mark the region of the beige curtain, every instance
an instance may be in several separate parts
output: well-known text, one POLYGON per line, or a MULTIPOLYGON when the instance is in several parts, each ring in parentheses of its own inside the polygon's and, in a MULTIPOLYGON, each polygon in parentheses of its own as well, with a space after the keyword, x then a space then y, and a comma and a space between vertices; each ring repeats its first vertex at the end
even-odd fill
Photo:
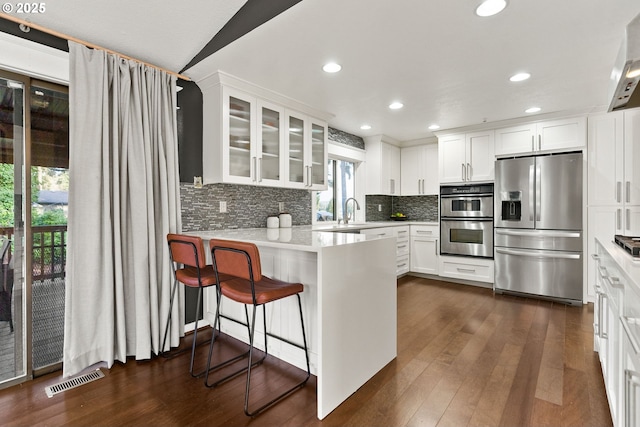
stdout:
MULTIPOLYGON (((169 308, 171 280, 166 233, 181 231, 178 169, 175 78, 153 68, 69 41, 70 53, 70 176, 67 277, 65 314, 64 376, 73 375, 98 362, 105 362, 110 368, 115 361, 126 361, 127 355, 146 360, 158 352, 169 308)), ((182 304, 174 304, 171 329, 171 343, 176 345, 183 328, 182 304)))

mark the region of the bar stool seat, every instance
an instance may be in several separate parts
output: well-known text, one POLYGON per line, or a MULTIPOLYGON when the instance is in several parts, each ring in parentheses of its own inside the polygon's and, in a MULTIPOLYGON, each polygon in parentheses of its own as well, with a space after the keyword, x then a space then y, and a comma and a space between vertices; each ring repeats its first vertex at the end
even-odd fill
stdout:
MULTIPOLYGON (((253 243, 213 239, 209 243, 212 255, 212 265, 220 284, 217 288, 221 296, 245 305, 245 313, 248 305, 253 306, 253 314, 249 330, 249 347, 248 362, 246 366, 219 380, 212 384, 209 383, 209 373, 225 366, 238 359, 238 355, 211 368, 211 361, 215 338, 211 340, 205 382, 206 387, 214 387, 246 371, 247 372, 244 409, 245 414, 252 417, 261 413, 303 387, 310 377, 310 364, 300 295, 304 289, 302 283, 291 283, 275 279, 262 275, 259 250, 253 243), (268 346, 267 337, 272 337, 304 351, 306 360, 306 374, 305 378, 260 407, 250 411, 251 372, 253 368, 262 362, 268 356, 268 346), (296 295, 297 299, 303 344, 299 344, 274 334, 268 331, 266 321, 266 304, 296 295), (258 306, 263 306, 264 348, 264 356, 257 362, 253 362, 253 356, 255 332, 256 310, 258 306), (234 278, 222 280, 223 275, 230 275, 234 278)), ((219 298, 216 313, 216 320, 220 317, 220 305, 223 298, 219 298)))

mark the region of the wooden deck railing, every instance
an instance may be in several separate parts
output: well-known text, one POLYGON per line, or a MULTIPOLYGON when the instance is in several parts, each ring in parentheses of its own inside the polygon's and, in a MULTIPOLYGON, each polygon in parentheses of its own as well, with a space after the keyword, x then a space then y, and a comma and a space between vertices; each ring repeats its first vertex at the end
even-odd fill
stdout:
MULTIPOLYGON (((32 279, 33 281, 65 277, 66 253, 67 229, 67 225, 57 225, 55 226, 36 226, 32 227, 32 279)), ((13 228, 0 227, 0 235, 9 237, 13 241, 13 228)))

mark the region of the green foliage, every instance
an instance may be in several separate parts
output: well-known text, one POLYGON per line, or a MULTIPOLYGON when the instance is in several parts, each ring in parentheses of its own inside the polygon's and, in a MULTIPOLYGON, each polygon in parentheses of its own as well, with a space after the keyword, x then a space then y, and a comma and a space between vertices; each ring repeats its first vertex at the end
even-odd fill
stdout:
MULTIPOLYGON (((10 227, 14 225, 14 164, 0 163, 0 227, 10 227)), ((43 212, 42 213, 32 208, 32 224, 37 226, 40 225, 62 225, 67 224, 67 219, 63 210, 60 208, 43 212)), ((37 167, 31 167, 31 200, 32 204, 37 202, 39 193, 41 175, 37 167)), ((60 184, 68 186, 68 174, 54 168, 51 173, 49 170, 42 174, 48 182, 54 179, 60 184)))
POLYGON ((48 210, 40 214, 34 210, 32 210, 32 223, 34 226, 55 225, 62 225, 67 224, 67 218, 65 212, 60 208, 52 210, 48 210))

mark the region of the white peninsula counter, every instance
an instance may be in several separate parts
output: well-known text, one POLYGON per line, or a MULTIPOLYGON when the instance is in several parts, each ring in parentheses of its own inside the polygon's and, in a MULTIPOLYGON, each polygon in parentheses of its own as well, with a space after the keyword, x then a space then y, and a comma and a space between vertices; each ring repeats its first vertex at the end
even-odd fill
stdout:
MULTIPOLYGON (((383 238, 360 234, 313 231, 311 225, 285 229, 253 229, 219 230, 186 233, 202 237, 207 248, 209 239, 216 238, 252 242, 260 249, 262 270, 265 275, 285 281, 302 283, 305 289, 301 295, 312 373, 317 376, 317 416, 321 420, 387 364, 397 356, 397 314, 396 249, 395 238, 383 238)), ((270 331, 302 343, 296 300, 291 298, 276 303, 267 309, 267 326, 270 331)), ((269 353, 303 369, 307 369, 303 352, 276 340, 269 340, 269 353)), ((222 331, 243 341, 248 342, 246 329, 230 321, 222 321, 222 331)), ((244 319, 243 307, 225 298, 222 312, 238 319, 244 319)), ((215 313, 215 295, 210 292, 205 300, 205 318, 212 323, 215 313)), ((256 324, 256 348, 264 342, 260 318, 256 324)))

